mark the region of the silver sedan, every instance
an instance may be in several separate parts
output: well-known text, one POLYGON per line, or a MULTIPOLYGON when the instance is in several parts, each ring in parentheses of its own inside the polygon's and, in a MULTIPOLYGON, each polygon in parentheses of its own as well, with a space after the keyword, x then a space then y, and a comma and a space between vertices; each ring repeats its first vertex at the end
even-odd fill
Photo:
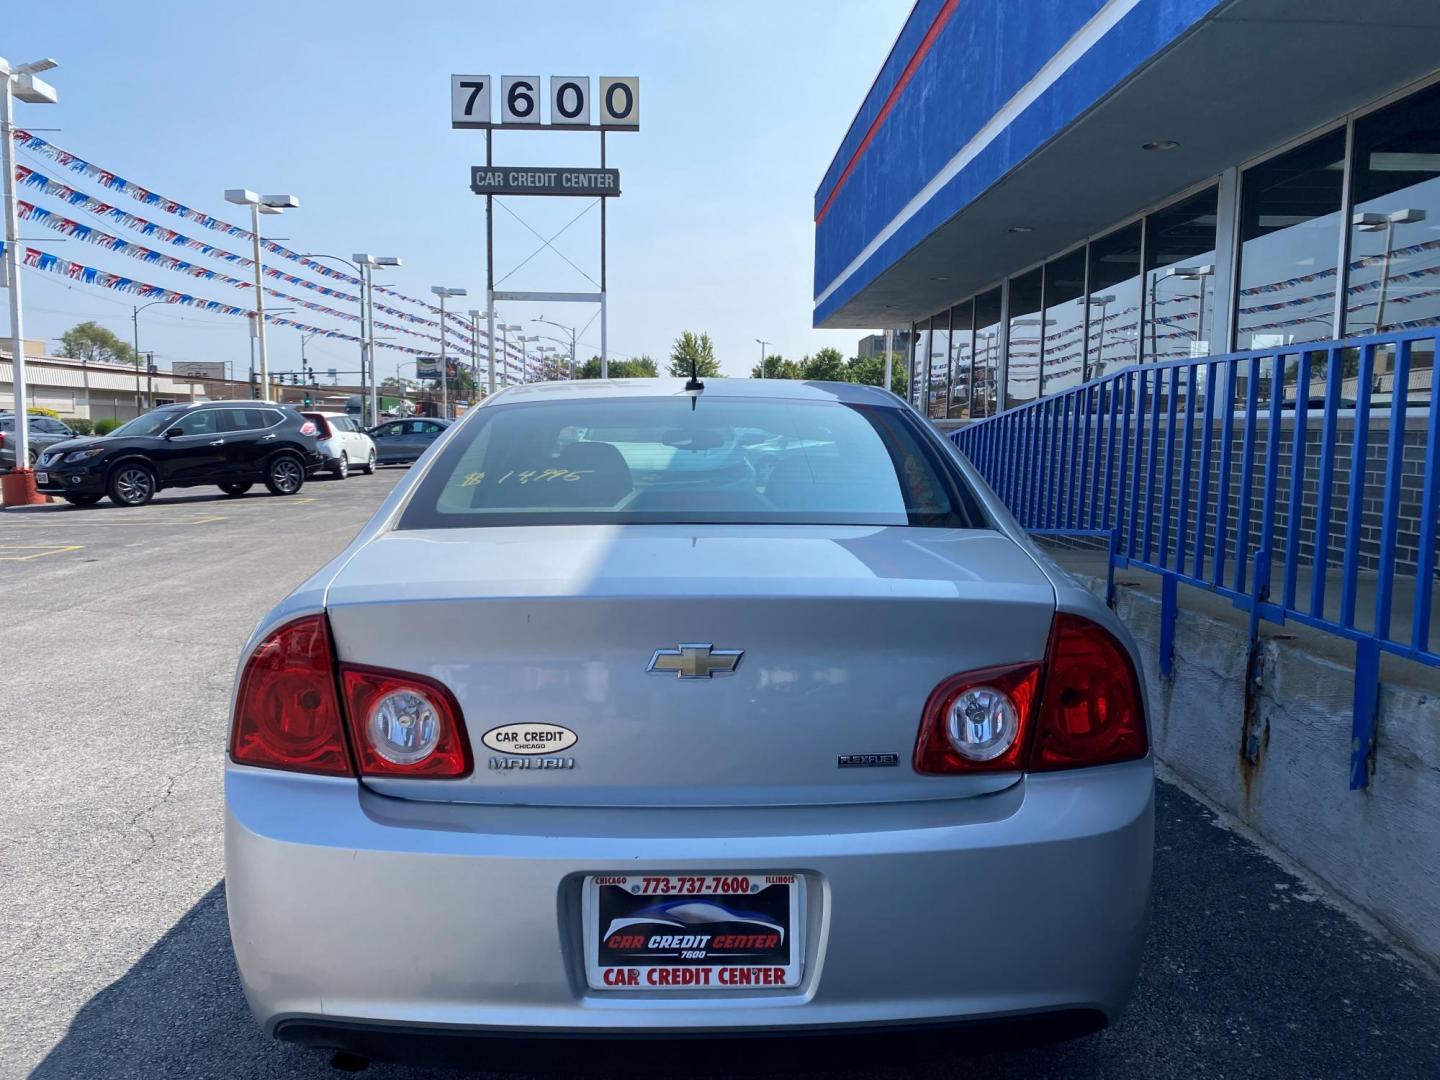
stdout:
POLYGON ((503 390, 448 429, 347 550, 277 606, 245 647, 236 682, 226 778, 227 899, 235 954, 251 1009, 272 1036, 372 1055, 403 1053, 407 1038, 447 1035, 763 1032, 1066 1017, 1098 1028, 1120 1014, 1137 971, 1150 891, 1153 777, 1144 698, 1131 639, 1109 610, 1038 551, 954 448, 894 395, 853 385, 714 378, 699 390, 672 379, 536 385, 503 390))

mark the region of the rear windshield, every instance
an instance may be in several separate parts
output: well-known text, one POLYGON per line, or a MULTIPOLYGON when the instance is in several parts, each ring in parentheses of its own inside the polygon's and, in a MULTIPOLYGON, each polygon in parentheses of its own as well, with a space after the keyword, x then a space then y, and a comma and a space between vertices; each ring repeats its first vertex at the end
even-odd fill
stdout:
POLYGON ((452 440, 418 486, 398 524, 401 529, 542 524, 730 523, 896 525, 944 528, 984 528, 985 520, 972 493, 935 443, 903 409, 865 405, 745 399, 692 400, 686 397, 520 403, 482 408, 452 440))

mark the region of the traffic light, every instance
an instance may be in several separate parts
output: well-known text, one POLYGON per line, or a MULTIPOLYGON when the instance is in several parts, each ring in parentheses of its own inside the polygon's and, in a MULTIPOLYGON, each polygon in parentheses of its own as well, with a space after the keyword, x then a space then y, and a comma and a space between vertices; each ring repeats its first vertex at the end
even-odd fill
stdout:
POLYGON ((303 399, 303 405, 306 407, 311 407, 313 404, 313 400, 311 395, 307 392, 303 399))

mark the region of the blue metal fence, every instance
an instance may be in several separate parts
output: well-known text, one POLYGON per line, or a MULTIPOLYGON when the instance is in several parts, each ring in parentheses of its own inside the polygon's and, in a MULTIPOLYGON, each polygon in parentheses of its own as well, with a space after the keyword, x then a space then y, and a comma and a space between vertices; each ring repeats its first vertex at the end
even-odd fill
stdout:
MULTIPOLYGON (((968 425, 950 435, 1027 529, 1036 534, 1104 538, 1109 548, 1108 569, 1141 568, 1161 575, 1161 672, 1170 672, 1179 582, 1218 594, 1249 614, 1252 681, 1258 678, 1256 645, 1260 621, 1302 623, 1353 642, 1357 653, 1350 787, 1365 787, 1371 768, 1382 652, 1440 667, 1440 648, 1429 636, 1436 593, 1437 519, 1440 515, 1440 383, 1433 366, 1440 332, 1433 328, 1388 335, 1310 343, 1198 359, 1134 366, 968 425), (1431 368, 1423 393, 1411 394, 1411 374, 1431 368)), ((1241 751, 1258 756, 1258 733, 1247 732, 1241 751)))

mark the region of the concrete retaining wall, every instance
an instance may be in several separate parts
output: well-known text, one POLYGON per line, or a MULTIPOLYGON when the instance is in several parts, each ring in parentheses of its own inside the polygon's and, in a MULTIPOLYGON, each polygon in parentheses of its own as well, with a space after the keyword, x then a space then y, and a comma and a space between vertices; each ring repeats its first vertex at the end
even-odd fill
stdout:
MULTIPOLYGON (((1252 764, 1240 755, 1246 712, 1246 630, 1216 598, 1182 587, 1172 677, 1159 676, 1159 599, 1146 582, 1126 584, 1122 575, 1117 610, 1139 642, 1150 697, 1155 754, 1179 775, 1369 915, 1436 968, 1440 968, 1440 672, 1400 661, 1388 665, 1382 688, 1374 776, 1367 791, 1348 790, 1353 671, 1342 642, 1316 640, 1318 635, 1287 636, 1285 628, 1262 639, 1262 687, 1251 703, 1253 729, 1261 735, 1260 759, 1252 764)), ((1263 902, 1263 897, 1236 898, 1236 904, 1263 902)), ((1087 579, 1098 592, 1104 583, 1087 579)))

